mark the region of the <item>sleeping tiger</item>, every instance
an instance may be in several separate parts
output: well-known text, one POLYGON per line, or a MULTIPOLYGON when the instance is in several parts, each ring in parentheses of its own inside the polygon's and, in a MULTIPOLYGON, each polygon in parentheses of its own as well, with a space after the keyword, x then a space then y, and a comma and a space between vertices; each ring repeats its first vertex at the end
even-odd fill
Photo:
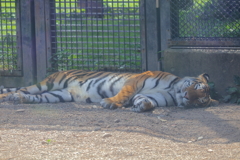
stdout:
POLYGON ((83 101, 88 103, 95 102, 100 102, 101 106, 104 108, 114 109, 131 105, 134 112, 141 112, 162 106, 171 106, 188 107, 195 106, 204 107, 218 104, 218 101, 211 99, 209 92, 209 87, 207 83, 209 79, 208 74, 202 74, 197 77, 188 77, 180 78, 170 73, 159 71, 147 71, 139 74, 135 73, 120 73, 93 71, 71 70, 67 71, 63 71, 55 73, 49 76, 41 82, 35 85, 21 88, 1 89, 0 101, 18 101, 28 103, 44 103, 67 102, 78 102, 83 101))

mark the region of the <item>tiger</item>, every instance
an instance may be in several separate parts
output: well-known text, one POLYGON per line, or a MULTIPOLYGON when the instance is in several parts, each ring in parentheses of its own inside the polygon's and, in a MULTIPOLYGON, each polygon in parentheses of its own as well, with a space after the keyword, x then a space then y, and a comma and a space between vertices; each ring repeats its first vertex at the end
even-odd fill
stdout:
POLYGON ((158 71, 146 71, 142 73, 125 73, 115 72, 95 71, 73 70, 69 70, 67 71, 60 71, 52 74, 39 83, 27 87, 17 88, 5 88, 0 90, 0 102, 7 101, 11 101, 25 103, 46 103, 69 102, 73 102, 100 103, 103 108, 113 109, 131 106, 131 110, 135 112, 144 112, 158 107, 175 106, 187 108, 192 107, 205 107, 219 104, 217 100, 211 99, 210 94, 210 89, 208 85, 209 75, 205 73, 201 74, 197 77, 187 77, 181 78, 168 72, 158 71))

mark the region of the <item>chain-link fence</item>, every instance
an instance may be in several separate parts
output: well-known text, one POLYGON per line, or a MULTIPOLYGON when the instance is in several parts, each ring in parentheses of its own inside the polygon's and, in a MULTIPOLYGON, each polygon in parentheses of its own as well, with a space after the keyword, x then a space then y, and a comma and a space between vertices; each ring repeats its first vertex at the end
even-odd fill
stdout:
POLYGON ((16 17, 17 17, 16 6, 15 0, 1 0, 0 3, 0 71, 10 71, 17 70, 18 66, 17 65, 17 55, 18 57, 17 50, 17 36, 16 17))
POLYGON ((51 58, 51 67, 49 71, 72 69, 99 70, 130 71, 141 71, 140 33, 139 6, 139 0, 50 0, 51 20, 51 44, 53 56, 51 58))
POLYGON ((239 41, 240 35, 240 0, 171 0, 171 40, 193 41, 197 40, 202 41, 207 41, 211 40, 220 41, 228 40, 233 41, 239 41))

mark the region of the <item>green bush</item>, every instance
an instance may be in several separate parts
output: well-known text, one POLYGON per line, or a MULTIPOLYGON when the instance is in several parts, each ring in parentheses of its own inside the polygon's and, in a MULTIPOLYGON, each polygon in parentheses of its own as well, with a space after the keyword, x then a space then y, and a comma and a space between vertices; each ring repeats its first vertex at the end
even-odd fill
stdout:
POLYGON ((240 77, 236 75, 234 75, 234 82, 236 86, 235 87, 231 87, 227 88, 227 93, 229 94, 225 96, 223 100, 224 102, 229 103, 235 103, 240 104, 240 77))

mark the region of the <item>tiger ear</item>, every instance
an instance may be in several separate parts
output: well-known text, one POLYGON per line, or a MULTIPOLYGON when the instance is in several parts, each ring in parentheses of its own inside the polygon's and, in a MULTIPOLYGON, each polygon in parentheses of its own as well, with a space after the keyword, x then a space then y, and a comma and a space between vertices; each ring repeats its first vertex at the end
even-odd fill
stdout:
POLYGON ((204 73, 200 75, 197 77, 206 83, 208 83, 210 78, 208 74, 206 73, 204 73))

